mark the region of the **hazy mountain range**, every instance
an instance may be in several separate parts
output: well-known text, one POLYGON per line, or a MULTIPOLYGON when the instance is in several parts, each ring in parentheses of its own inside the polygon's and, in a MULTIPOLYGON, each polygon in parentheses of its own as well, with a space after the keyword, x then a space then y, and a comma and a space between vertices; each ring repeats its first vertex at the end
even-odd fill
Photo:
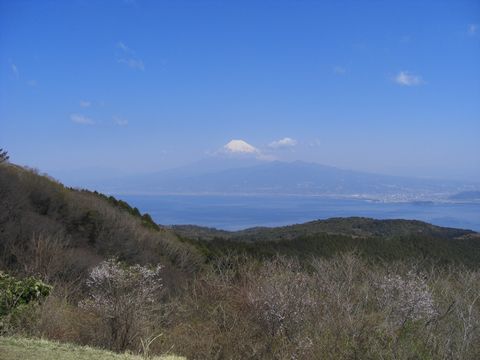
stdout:
POLYGON ((89 177, 85 174, 62 174, 58 175, 61 180, 72 186, 84 187, 114 194, 249 194, 315 195, 347 197, 356 197, 395 201, 412 200, 428 201, 433 200, 456 200, 451 196, 461 192, 480 190, 480 183, 395 176, 340 169, 335 167, 299 161, 292 162, 270 161, 263 161, 252 159, 210 158, 187 166, 146 174, 131 175, 103 172, 101 176, 89 177))

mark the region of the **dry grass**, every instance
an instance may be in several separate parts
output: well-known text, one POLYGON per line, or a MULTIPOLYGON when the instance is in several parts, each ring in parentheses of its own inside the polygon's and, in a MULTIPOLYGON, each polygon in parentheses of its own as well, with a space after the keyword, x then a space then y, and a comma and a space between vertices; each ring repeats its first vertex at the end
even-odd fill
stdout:
MULTIPOLYGON (((30 339, 15 337, 0 337, 0 360, 49 360, 53 359, 72 360, 140 360, 145 359, 144 357, 127 353, 123 354, 119 354, 108 351, 93 348, 85 346, 80 346, 38 339, 30 339)), ((169 355, 168 356, 152 357, 149 359, 156 360, 180 360, 185 358, 169 355)))

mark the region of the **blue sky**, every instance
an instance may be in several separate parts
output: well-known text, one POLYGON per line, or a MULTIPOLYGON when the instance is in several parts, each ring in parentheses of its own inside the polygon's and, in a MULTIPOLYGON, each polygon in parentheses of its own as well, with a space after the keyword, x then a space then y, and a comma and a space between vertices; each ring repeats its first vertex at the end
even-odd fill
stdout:
POLYGON ((0 0, 0 145, 10 152, 12 161, 49 171, 83 169, 104 169, 128 172, 146 172, 182 165, 226 151, 237 152, 263 159, 302 160, 355 169, 391 174, 480 180, 480 1, 474 1, 172 1, 44 1, 0 0), (232 139, 244 141, 251 149, 246 146, 223 148, 232 139))

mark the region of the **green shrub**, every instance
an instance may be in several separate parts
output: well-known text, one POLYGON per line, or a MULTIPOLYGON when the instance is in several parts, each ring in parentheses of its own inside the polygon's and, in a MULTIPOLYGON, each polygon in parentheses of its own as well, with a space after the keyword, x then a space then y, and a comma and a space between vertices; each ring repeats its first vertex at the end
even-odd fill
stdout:
POLYGON ((22 279, 18 279, 0 271, 0 319, 11 314, 28 305, 39 301, 49 295, 53 287, 34 277, 30 277, 22 279))

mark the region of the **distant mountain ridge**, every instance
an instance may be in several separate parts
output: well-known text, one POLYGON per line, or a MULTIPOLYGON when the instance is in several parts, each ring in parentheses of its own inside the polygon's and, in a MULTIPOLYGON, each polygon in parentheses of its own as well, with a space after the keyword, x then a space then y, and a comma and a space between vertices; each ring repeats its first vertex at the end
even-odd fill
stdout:
POLYGON ((102 191, 111 193, 164 194, 279 194, 360 197, 382 200, 419 200, 446 199, 457 192, 480 190, 480 184, 472 183, 468 184, 458 181, 415 178, 375 174, 357 171, 340 169, 335 167, 299 161, 291 162, 247 160, 243 161, 224 159, 219 162, 213 160, 200 162, 189 166, 148 174, 118 177, 94 183, 90 185, 102 191))

